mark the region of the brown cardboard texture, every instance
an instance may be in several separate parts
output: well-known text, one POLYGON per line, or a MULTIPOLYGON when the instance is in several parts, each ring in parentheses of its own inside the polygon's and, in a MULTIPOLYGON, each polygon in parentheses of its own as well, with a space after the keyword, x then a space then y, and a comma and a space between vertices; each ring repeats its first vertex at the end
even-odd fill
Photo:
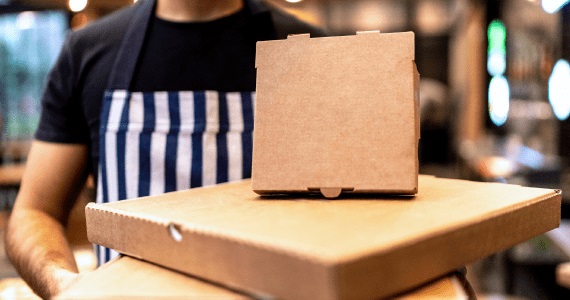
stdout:
POLYGON ((451 274, 428 283, 409 292, 404 293, 393 298, 397 300, 418 300, 422 299, 427 300, 457 300, 476 299, 476 295, 464 275, 460 274, 451 274))
MULTIPOLYGON (((238 293, 168 269, 127 256, 122 256, 111 261, 94 271, 83 274, 54 299, 60 300, 69 299, 192 299, 215 299, 219 300, 234 299, 254 299, 249 296, 238 293)), ((467 299, 468 292, 463 287, 457 274, 442 277, 401 295, 397 299, 455 299, 460 300, 467 299)))
POLYGON ((114 259, 94 271, 84 273, 54 299, 62 300, 67 299, 184 299, 251 299, 243 295, 182 274, 133 258, 125 256, 114 259))
POLYGON ((419 192, 414 198, 391 196, 379 197, 348 195, 335 200, 323 200, 319 198, 261 197, 252 191, 250 181, 225 184, 106 204, 89 203, 86 209, 88 237, 90 241, 154 263, 241 290, 272 295, 287 299, 369 299, 389 296, 443 275, 476 260, 514 245, 559 226, 561 195, 558 191, 494 183, 484 183, 419 176, 419 192))
POLYGON ((253 190, 258 194, 270 194, 300 192, 320 192, 327 197, 334 197, 343 192, 368 193, 413 194, 417 193, 419 121, 419 77, 414 60, 414 32, 380 34, 376 32, 364 32, 351 36, 310 38, 308 34, 289 36, 287 40, 262 41, 257 43, 256 61, 257 77, 252 177, 253 190))

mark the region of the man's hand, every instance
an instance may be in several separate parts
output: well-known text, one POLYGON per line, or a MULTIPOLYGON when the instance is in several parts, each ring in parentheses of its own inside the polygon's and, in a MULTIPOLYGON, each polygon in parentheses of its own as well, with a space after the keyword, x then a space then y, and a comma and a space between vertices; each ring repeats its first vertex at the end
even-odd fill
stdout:
POLYGON ((76 278, 78 270, 73 255, 65 236, 65 227, 69 213, 86 178, 87 154, 87 147, 83 145, 73 145, 49 143, 34 141, 28 157, 26 169, 13 211, 10 217, 6 234, 6 251, 12 262, 22 277, 38 295, 44 298, 50 298, 54 296, 76 278))

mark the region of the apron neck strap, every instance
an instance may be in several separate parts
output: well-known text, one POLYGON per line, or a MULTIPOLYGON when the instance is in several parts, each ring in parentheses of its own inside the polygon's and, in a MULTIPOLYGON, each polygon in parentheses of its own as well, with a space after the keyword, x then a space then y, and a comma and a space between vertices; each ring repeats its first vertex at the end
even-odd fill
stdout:
POLYGON ((139 0, 136 4, 134 14, 129 24, 112 68, 107 86, 111 90, 120 89, 129 90, 136 66, 148 29, 150 21, 153 17, 156 5, 156 0, 139 0))
MULTIPOLYGON (((134 73, 145 39, 151 21, 155 12, 156 0, 139 0, 135 5, 134 15, 129 24, 119 49, 110 73, 107 90, 129 90, 131 86, 134 73)), ((244 6, 249 15, 259 16, 257 18, 271 18, 267 8, 256 0, 244 0, 244 6)), ((268 29, 272 34, 261 37, 261 40, 274 38, 275 33, 273 28, 268 29)), ((263 24, 272 24, 266 22, 263 24)))
POLYGON ((264 13, 269 11, 267 7, 262 4, 259 0, 243 0, 244 6, 244 7, 250 15, 255 15, 260 13, 264 13))

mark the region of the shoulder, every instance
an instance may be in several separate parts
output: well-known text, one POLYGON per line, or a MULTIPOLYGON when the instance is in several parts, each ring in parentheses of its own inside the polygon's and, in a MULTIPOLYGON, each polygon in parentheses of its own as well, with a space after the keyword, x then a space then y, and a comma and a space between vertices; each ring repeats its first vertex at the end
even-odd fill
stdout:
POLYGON ((320 37, 328 35, 324 30, 307 23, 265 1, 254 0, 250 0, 254 6, 256 6, 258 10, 267 11, 270 13, 276 30, 277 38, 282 39, 286 38, 288 34, 295 34, 310 33, 311 37, 320 37))
POLYGON ((88 73, 91 76, 107 76, 114 60, 133 15, 136 13, 137 4, 116 11, 99 19, 76 31, 71 31, 68 35, 60 55, 62 63, 69 65, 69 76, 74 79, 74 84, 79 85, 88 73))
POLYGON ((70 47, 82 49, 108 45, 112 45, 121 41, 131 19, 136 9, 136 5, 133 5, 114 12, 89 24, 83 28, 70 33, 69 38, 70 47))

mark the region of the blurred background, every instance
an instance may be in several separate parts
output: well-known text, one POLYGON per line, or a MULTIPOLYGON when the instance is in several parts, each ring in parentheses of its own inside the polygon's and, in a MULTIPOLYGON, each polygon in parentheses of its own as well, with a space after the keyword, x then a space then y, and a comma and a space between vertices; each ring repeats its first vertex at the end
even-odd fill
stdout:
MULTIPOLYGON (((416 63, 421 76, 420 92, 421 114, 420 172, 443 177, 502 182, 531 186, 563 190, 562 223, 560 228, 503 252, 468 266, 469 280, 481 298, 530 299, 570 299, 570 293, 564 283, 563 263, 570 260, 570 226, 565 222, 570 216, 570 86, 570 5, 565 0, 268 0, 270 4, 281 8, 312 24, 324 28, 331 35, 346 35, 365 30, 379 30, 383 32, 415 31, 416 63)), ((17 191, 28 149, 39 118, 41 96, 47 75, 58 54, 68 30, 76 30, 117 9, 132 4, 134 0, 0 0, 0 237, 3 243, 3 230, 17 191)), ((20 282, 0 247, 0 299, 11 299, 25 292, 25 285, 20 282)), ((73 216, 75 225, 69 233, 86 268, 93 268, 93 263, 85 252, 86 240, 81 236, 83 207, 94 193, 88 187, 73 216)))

